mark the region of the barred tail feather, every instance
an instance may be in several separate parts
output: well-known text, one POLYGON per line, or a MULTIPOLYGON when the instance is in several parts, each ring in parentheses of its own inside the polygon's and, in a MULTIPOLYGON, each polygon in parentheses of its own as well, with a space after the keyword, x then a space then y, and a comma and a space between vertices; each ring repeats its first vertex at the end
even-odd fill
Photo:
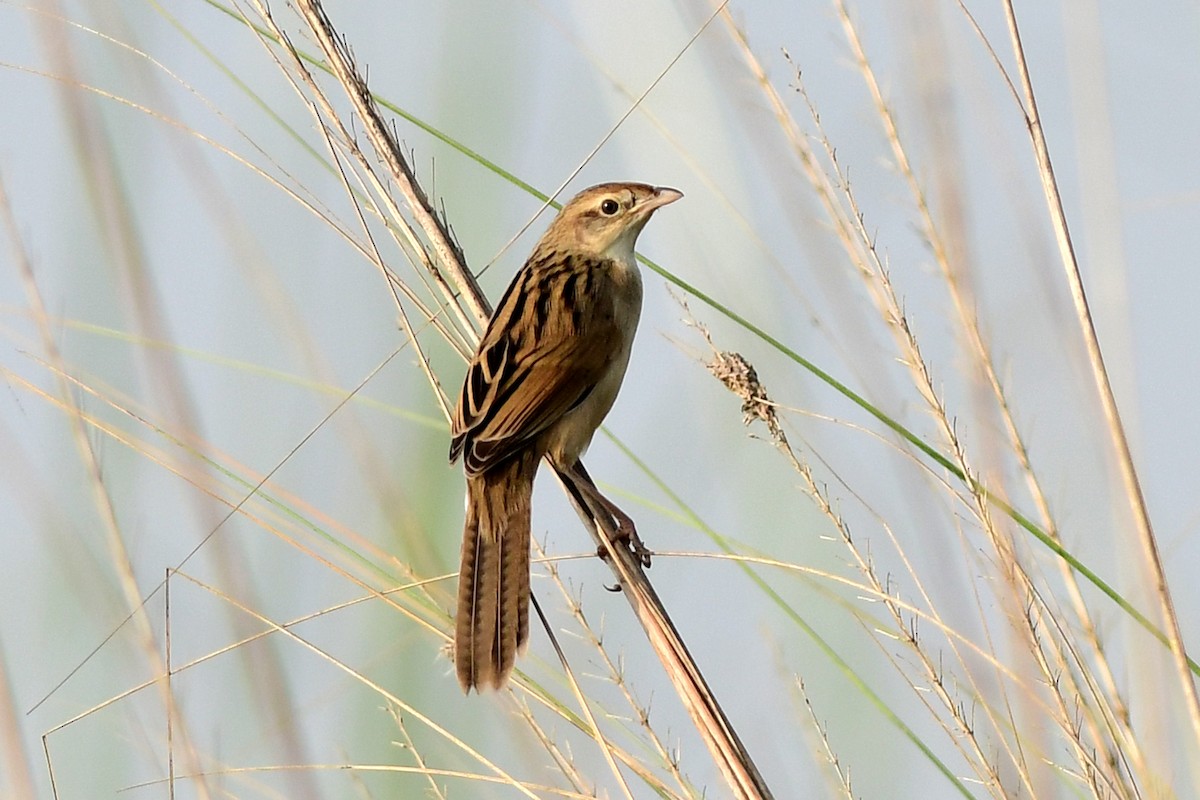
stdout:
POLYGON ((530 504, 537 459, 532 453, 523 454, 482 474, 468 477, 466 520, 463 539, 454 648, 457 675, 464 692, 499 689, 504 686, 513 668, 516 654, 526 646, 528 638, 528 610, 530 591, 530 504))

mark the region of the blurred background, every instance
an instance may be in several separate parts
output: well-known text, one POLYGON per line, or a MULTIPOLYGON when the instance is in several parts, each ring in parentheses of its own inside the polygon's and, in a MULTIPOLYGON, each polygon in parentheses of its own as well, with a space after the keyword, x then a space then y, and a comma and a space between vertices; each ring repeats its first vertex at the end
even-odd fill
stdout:
MULTIPOLYGON (((462 471, 447 465, 448 427, 381 274, 358 249, 367 239, 327 143, 279 50, 237 17, 260 18, 253 4, 121 1, 0 4, 0 180, 4 189, 0 293, 0 796, 51 797, 43 733, 59 797, 164 797, 174 768, 176 797, 519 797, 518 788, 429 770, 508 776, 601 797, 622 796, 595 743, 572 728, 576 705, 541 626, 521 667, 568 712, 528 694, 462 697, 444 654, 462 521, 462 471), (212 655, 161 685, 168 631, 173 666, 212 655), (294 635, 251 636, 311 614, 294 635), (372 592, 414 585, 391 605, 372 592)), ((1056 527, 1064 547, 1158 625, 1162 625, 1093 384, 1014 82, 1017 67, 1000 3, 749 1, 612 3, 328 3, 327 11, 391 116, 421 183, 441 207, 487 294, 496 299, 554 213, 482 159, 546 194, 618 179, 678 187, 686 198, 657 214, 638 244, 662 270, 758 327, 948 456, 952 429, 974 474, 1040 525, 1056 527), (878 276, 850 255, 828 204, 860 222, 908 325, 879 310, 878 276), (977 320, 1032 467, 1025 468, 983 376, 960 309, 977 320), (950 283, 894 145, 901 143, 955 277, 950 283), (899 331, 911 330, 945 416, 934 414, 899 331)), ((593 477, 632 514, 657 557, 649 575, 776 797, 837 796, 839 769, 855 797, 1079 796, 1088 780, 1019 633, 1022 603, 1005 604, 998 559, 963 483, 777 347, 658 272, 647 270, 643 321, 622 395, 586 460, 593 477), (780 407, 794 454, 815 476, 811 486, 704 366, 714 354, 695 325, 706 326, 716 349, 743 353, 780 407), (892 624, 812 486, 822 492, 889 593, 939 616, 914 622, 924 654, 947 670, 938 688, 892 624), (934 704, 940 689, 980 728, 980 757, 934 704), (703 557, 727 549, 777 566, 703 557), (998 753, 990 784, 974 764, 998 753)), ((1016 4, 1023 44, 1083 278, 1187 643, 1200 642, 1195 469, 1200 224, 1198 5, 1065 1, 1016 4)), ((725 797, 727 790, 602 563, 555 483, 543 475, 535 498, 534 535, 557 562, 560 584, 536 566, 533 588, 611 735, 665 775, 678 796, 725 797), (566 597, 574 598, 625 678, 618 682, 579 627, 566 597), (635 709, 644 706, 668 756, 658 754, 635 709)), ((1091 583, 1081 590, 1144 752, 1128 768, 1147 796, 1188 796, 1200 785, 1199 756, 1166 649, 1091 583)), ((1044 597, 1068 598, 1054 554, 997 511, 1044 597)), ((463 358, 408 304, 431 368, 452 403, 463 376, 463 358)), ((437 306, 403 253, 371 222, 384 262, 437 306)), ((270 6, 297 49, 319 52, 292 9, 270 6)), ((337 111, 349 120, 344 93, 322 76, 337 111)), ((655 791, 626 772, 636 798, 655 791)))

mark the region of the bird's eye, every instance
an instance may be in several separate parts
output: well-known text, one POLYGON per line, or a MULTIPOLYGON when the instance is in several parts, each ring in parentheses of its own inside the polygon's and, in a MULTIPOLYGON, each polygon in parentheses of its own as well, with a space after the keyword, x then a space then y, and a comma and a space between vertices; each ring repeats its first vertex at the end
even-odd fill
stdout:
POLYGON ((601 203, 600 208, 601 212, 607 216, 612 216, 616 214, 620 207, 616 200, 610 198, 605 200, 601 203))

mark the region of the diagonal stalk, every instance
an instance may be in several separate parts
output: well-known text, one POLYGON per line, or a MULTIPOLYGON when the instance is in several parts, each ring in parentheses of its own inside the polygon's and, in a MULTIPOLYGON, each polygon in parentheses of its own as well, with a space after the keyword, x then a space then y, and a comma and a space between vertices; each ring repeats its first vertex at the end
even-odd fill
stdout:
MULTIPOLYGON (((619 539, 614 525, 601 513, 596 520, 587 509, 573 474, 558 472, 586 528, 608 556, 606 561, 615 572, 625 595, 731 790, 738 799, 772 798, 772 794, 707 685, 644 572, 639 556, 628 548, 616 546, 619 539)), ((490 307, 442 219, 437 214, 387 126, 343 39, 335 31, 319 0, 300 0, 297 8, 314 35, 335 77, 346 92, 371 144, 403 196, 413 218, 429 240, 436 259, 426 259, 425 266, 431 270, 450 303, 455 301, 449 285, 441 280, 439 269, 445 270, 459 295, 465 299, 477 323, 485 325, 490 307)))
POLYGON ((1066 219, 1038 110, 1014 9, 1010 0, 1003 2, 1025 102, 1025 115, 1050 216, 1094 379, 1143 552, 1164 621, 1165 632, 1187 708, 1196 743, 1200 745, 1200 699, 1192 675, 1188 657, 1145 500, 1135 468, 1131 451, 1103 358, 1066 219))

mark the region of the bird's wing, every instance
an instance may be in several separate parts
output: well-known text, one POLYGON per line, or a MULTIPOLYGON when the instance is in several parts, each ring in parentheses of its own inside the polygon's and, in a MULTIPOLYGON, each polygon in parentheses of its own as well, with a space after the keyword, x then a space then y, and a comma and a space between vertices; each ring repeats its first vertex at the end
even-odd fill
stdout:
POLYGON ((605 374, 620 345, 621 332, 614 319, 611 290, 599 284, 610 278, 604 264, 598 260, 586 261, 575 259, 550 259, 528 262, 509 285, 488 325, 466 375, 452 426, 451 462, 462 453, 468 474, 477 474, 499 464, 582 402, 605 374))

